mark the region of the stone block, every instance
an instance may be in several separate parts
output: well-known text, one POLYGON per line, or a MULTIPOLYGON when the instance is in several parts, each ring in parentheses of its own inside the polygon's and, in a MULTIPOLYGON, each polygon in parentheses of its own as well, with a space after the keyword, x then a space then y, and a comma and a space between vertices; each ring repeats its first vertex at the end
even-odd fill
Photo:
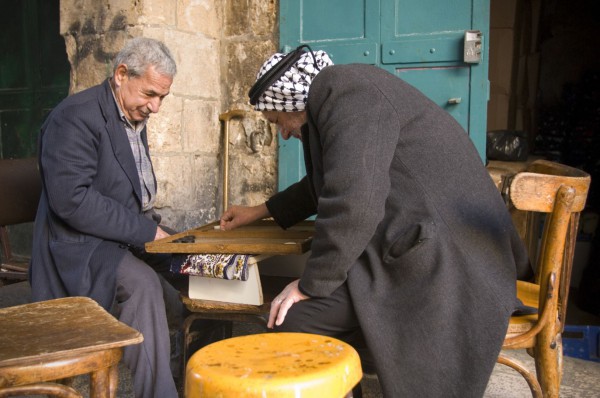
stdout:
POLYGON ((219 150, 222 135, 218 111, 219 103, 215 101, 206 101, 198 99, 185 99, 183 106, 183 119, 182 138, 184 151, 216 154, 219 150))
POLYGON ((144 28, 144 35, 163 41, 170 49, 177 64, 178 72, 171 89, 172 93, 184 96, 214 100, 220 99, 220 70, 219 41, 188 33, 171 30, 166 30, 156 27, 144 28))
POLYGON ((202 1, 192 0, 177 0, 177 19, 176 26, 178 30, 189 32, 199 33, 211 38, 217 38, 221 37, 222 27, 223 1, 207 0, 202 1))
POLYGON ((166 225, 180 232, 201 226, 218 219, 215 207, 206 206, 206 208, 191 210, 179 210, 168 207, 161 208, 157 208, 157 210, 162 217, 162 224, 166 225))
POLYGON ((156 208, 168 207, 184 211, 204 209, 214 207, 218 186, 217 180, 219 169, 217 163, 216 156, 207 156, 183 154, 173 155, 159 155, 153 155, 153 160, 158 186, 157 199, 155 204, 156 208))
POLYGON ((123 0, 98 1, 94 0, 60 0, 60 13, 61 17, 60 26, 60 30, 61 34, 99 34, 110 31, 123 31, 129 26, 136 24, 143 12, 142 7, 143 2, 139 1, 123 0))
POLYGON ((158 153, 175 151, 180 152, 182 149, 181 131, 182 119, 183 99, 174 95, 168 95, 163 101, 158 113, 151 115, 148 124, 148 138, 150 149, 158 153))
POLYGON ((276 164, 273 157, 262 154, 254 154, 240 153, 234 150, 230 155, 229 194, 229 204, 252 205, 260 204, 276 192, 277 179, 276 168, 276 164))
POLYGON ((225 36, 244 36, 248 35, 255 36, 270 36, 277 31, 278 11, 278 1, 272 0, 249 0, 245 1, 233 0, 228 0, 225 11, 225 36))
POLYGON ((72 67, 70 92, 74 93, 100 83, 112 75, 113 63, 114 57, 131 37, 127 31, 115 31, 109 32, 101 36, 95 35, 66 35, 65 40, 67 55, 72 67))
POLYGON ((175 26, 176 22, 176 18, 177 8, 172 0, 145 0, 138 2, 142 4, 143 10, 137 22, 141 24, 153 24, 171 26, 175 26))
POLYGON ((217 156, 205 155, 195 155, 193 158, 193 166, 191 178, 193 182, 192 200, 190 209, 210 209, 215 207, 215 203, 222 200, 221 195, 219 191, 222 187, 219 181, 220 174, 220 170, 217 156))
POLYGON ((271 127, 259 113, 251 111, 244 119, 235 119, 230 122, 229 147, 229 203, 236 204, 252 205, 262 203, 275 192, 276 184, 276 163, 277 147, 271 127))
POLYGON ((191 205, 193 198, 193 165, 191 161, 191 155, 186 154, 170 155, 153 154, 152 156, 157 182, 157 198, 155 204, 158 208, 167 206, 178 209, 187 210, 194 207, 191 205))
POLYGON ((244 103, 248 104, 248 92, 256 80, 256 76, 261 66, 276 50, 275 45, 273 41, 258 41, 238 42, 229 42, 224 44, 224 55, 227 61, 227 67, 222 78, 224 82, 224 100, 229 103, 240 101, 244 103))

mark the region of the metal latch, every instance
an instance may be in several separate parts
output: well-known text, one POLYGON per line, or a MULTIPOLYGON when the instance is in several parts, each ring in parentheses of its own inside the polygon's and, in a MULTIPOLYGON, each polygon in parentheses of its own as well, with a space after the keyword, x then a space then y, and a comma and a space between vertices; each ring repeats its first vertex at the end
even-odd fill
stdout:
POLYGON ((477 63, 481 62, 482 42, 483 36, 480 30, 466 30, 464 38, 464 63, 477 63))

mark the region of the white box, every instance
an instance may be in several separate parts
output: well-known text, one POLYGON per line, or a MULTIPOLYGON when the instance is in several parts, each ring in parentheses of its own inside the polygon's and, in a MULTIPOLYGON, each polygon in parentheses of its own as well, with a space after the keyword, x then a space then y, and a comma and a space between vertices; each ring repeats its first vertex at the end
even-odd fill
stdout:
POLYGON ((192 299, 197 299, 239 304, 260 305, 264 304, 260 278, 260 274, 271 276, 293 277, 300 278, 304 270, 306 261, 310 255, 310 251, 300 255, 259 255, 250 257, 248 261, 248 280, 244 281, 223 279, 189 275, 189 283, 188 296, 192 299))
POLYGON ((244 281, 236 280, 229 280, 191 275, 189 277, 189 285, 188 296, 192 299, 197 299, 226 302, 239 304, 262 305, 263 301, 262 289, 257 265, 255 260, 252 256, 248 261, 248 280, 244 281))

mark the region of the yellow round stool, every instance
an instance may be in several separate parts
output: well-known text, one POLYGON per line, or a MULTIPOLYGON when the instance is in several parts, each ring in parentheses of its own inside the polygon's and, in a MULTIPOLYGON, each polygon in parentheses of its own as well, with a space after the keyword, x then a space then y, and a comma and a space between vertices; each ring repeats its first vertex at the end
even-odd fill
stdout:
POLYGON ((209 345, 196 352, 190 359, 186 367, 185 398, 209 397, 214 398, 270 397, 335 398, 345 397, 362 378, 362 373, 359 356, 353 347, 337 339, 318 335, 301 333, 264 333, 226 339, 209 345))

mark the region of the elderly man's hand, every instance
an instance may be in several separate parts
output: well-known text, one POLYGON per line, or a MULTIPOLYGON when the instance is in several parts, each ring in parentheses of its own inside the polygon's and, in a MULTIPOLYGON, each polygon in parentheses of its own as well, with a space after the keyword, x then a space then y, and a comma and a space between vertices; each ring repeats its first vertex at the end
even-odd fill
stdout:
POLYGON ((251 207, 239 206, 232 206, 224 212, 220 219, 220 228, 223 230, 231 230, 269 216, 271 216, 264 202, 263 204, 251 207))
POLYGON ((271 305, 269 318, 267 327, 272 329, 275 325, 279 326, 283 323, 289 309, 296 303, 303 300, 309 299, 309 297, 301 293, 298 287, 299 280, 295 280, 285 287, 283 291, 272 301, 271 305))

